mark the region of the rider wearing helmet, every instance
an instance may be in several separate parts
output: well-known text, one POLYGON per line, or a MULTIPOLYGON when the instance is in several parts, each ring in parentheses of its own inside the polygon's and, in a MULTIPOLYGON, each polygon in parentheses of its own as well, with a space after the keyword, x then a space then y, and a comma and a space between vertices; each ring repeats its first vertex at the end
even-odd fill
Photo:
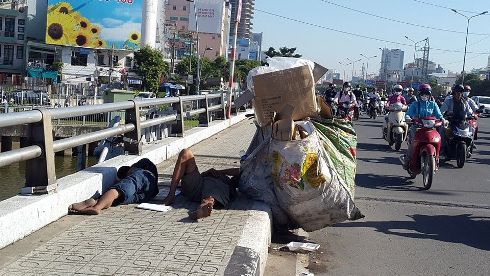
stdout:
POLYGON ((444 102, 441 107, 441 112, 446 115, 452 115, 453 119, 458 120, 464 119, 468 116, 472 116, 472 109, 468 103, 468 101, 463 97, 464 87, 462 84, 453 86, 452 91, 452 97, 448 97, 444 102))
MULTIPOLYGON (((407 118, 420 119, 426 117, 434 117, 438 119, 443 119, 442 113, 437 105, 434 101, 430 100, 432 96, 432 92, 431 88, 429 84, 421 84, 419 87, 419 99, 421 100, 412 103, 409 108, 406 115, 407 118)), ((408 138, 408 142, 409 146, 404 158, 404 169, 409 163, 409 158, 411 157, 412 147, 412 142, 416 132, 416 127, 413 123, 410 128, 408 138)))
POLYGON ((393 93, 389 98, 387 104, 387 106, 391 106, 389 105, 397 103, 402 103, 403 105, 407 105, 405 98, 402 96, 403 88, 401 85, 398 84, 393 87, 393 93))
POLYGON ((469 85, 465 85, 464 88, 463 97, 468 103, 468 104, 471 108, 473 113, 477 112, 479 109, 479 108, 475 102, 469 97, 471 92, 471 88, 469 85))
POLYGON ((410 88, 407 88, 407 93, 405 97, 406 101, 408 105, 411 105, 412 103, 417 101, 417 97, 414 94, 414 90, 411 86, 410 88))
POLYGON ((330 98, 332 99, 335 98, 335 97, 337 93, 336 89, 336 85, 334 83, 330 83, 328 88, 327 89, 325 93, 325 98, 326 100, 330 98))
POLYGON ((335 98, 336 102, 340 105, 344 103, 348 103, 351 105, 355 105, 356 103, 356 98, 354 94, 353 94, 351 90, 352 86, 351 86, 350 82, 344 82, 342 89, 342 91, 338 92, 335 98))

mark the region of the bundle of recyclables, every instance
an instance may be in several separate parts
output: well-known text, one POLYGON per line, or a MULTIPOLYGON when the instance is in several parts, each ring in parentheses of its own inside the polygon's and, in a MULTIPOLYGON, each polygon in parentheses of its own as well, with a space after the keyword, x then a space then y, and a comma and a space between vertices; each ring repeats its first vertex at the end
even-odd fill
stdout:
POLYGON ((247 78, 248 91, 254 93, 253 100, 257 130, 246 154, 246 158, 241 163, 242 174, 239 185, 240 190, 251 198, 268 203, 272 211, 274 224, 278 227, 300 227, 307 231, 314 231, 345 220, 355 220, 363 217, 354 200, 356 165, 356 134, 350 122, 331 118, 324 102, 315 96, 315 82, 326 73, 326 69, 308 60, 292 58, 275 57, 267 60, 268 66, 263 66, 252 69, 247 78))

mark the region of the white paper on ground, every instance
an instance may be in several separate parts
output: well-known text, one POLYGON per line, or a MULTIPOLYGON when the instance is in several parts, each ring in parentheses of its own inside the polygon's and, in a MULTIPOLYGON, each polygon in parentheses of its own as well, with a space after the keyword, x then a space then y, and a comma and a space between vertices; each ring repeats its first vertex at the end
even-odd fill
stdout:
POLYGON ((318 249, 320 246, 319 244, 309 243, 295 242, 291 242, 286 245, 291 251, 296 251, 301 250, 308 251, 312 252, 318 250, 318 249))
POLYGON ((167 206, 159 204, 142 203, 138 205, 137 204, 136 208, 161 212, 167 212, 173 209, 171 206, 167 206))

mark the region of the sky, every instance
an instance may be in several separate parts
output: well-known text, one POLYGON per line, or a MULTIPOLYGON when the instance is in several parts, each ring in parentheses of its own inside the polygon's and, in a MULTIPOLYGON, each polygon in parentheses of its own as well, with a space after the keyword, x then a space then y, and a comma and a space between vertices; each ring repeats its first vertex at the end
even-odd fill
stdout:
MULTIPOLYGON (((464 14, 471 16, 486 11, 490 11, 490 0, 256 0, 253 24, 253 32, 263 32, 263 49, 266 50, 271 46, 277 49, 281 47, 296 47, 298 53, 330 69, 334 69, 341 73, 345 70, 349 79, 352 71, 352 65, 346 66, 338 63, 349 63, 349 60, 362 60, 354 64, 356 75, 360 75, 362 63, 367 63, 369 73, 378 73, 382 56, 380 48, 400 49, 404 51, 404 64, 414 61, 414 43, 405 38, 405 35, 416 42, 429 37, 430 47, 429 59, 447 70, 461 72, 463 64, 467 19, 461 15, 455 13, 450 9, 455 9, 464 14), (367 61, 360 54, 369 57, 378 56, 367 61), (374 38, 379 40, 365 38, 360 36, 374 38), (290 18, 281 18, 274 15, 290 18), (350 35, 342 32, 356 34, 350 35)), ((486 67, 490 53, 490 14, 473 17, 470 21, 465 70, 486 67)), ((422 57, 422 52, 417 51, 417 57, 422 57)))

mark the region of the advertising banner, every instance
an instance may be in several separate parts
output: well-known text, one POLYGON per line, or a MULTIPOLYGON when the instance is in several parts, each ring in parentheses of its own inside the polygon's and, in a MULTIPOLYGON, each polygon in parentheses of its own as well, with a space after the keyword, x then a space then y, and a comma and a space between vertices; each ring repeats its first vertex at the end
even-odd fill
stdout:
POLYGON ((51 44, 90 48, 138 49, 140 44, 143 0, 48 0, 48 5, 46 31, 46 43, 51 44))
POLYGON ((194 11, 198 12, 197 13, 197 17, 199 32, 205 33, 220 34, 221 32, 223 14, 224 2, 221 0, 202 0, 204 1, 195 2, 191 3, 189 19, 189 31, 196 31, 196 17, 194 11), (194 10, 194 5, 196 6, 194 10))

